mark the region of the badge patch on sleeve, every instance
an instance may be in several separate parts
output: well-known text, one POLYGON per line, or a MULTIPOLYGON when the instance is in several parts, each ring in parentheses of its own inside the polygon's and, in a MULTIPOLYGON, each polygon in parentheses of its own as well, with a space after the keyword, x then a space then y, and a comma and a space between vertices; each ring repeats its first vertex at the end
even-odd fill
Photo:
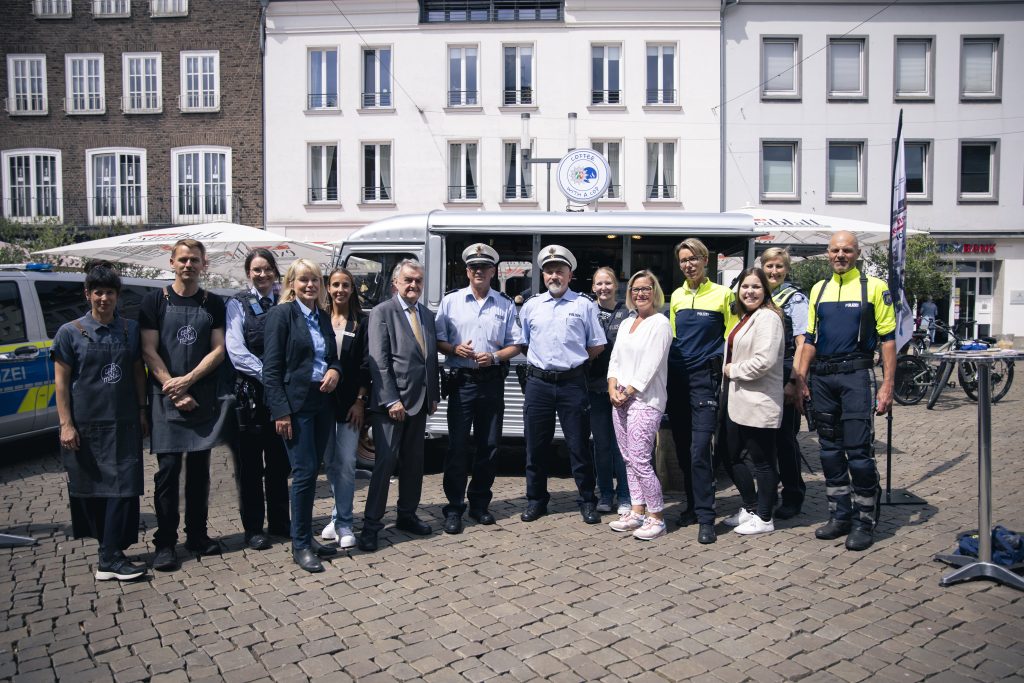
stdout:
POLYGON ((890 306, 893 304, 891 293, 887 290, 883 292, 883 301, 885 305, 890 306))

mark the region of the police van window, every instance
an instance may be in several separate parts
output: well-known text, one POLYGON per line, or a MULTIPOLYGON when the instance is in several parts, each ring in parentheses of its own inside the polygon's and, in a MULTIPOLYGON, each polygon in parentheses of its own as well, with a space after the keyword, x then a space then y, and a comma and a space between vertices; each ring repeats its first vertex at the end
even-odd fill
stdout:
POLYGON ((531 277, 534 260, 532 252, 532 238, 528 233, 516 236, 497 236, 481 239, 481 235, 450 235, 446 241, 446 259, 444 291, 466 287, 468 283, 465 264, 462 258, 463 251, 471 244, 483 242, 494 248, 499 253, 500 261, 490 286, 507 294, 518 303, 532 295, 531 286, 531 277))
POLYGON ((85 297, 83 287, 83 281, 68 281, 64 280, 54 281, 39 280, 34 283, 39 299, 44 318, 46 333, 49 338, 53 338, 61 326, 82 316, 89 310, 89 305, 85 297))
POLYGON ((609 237, 605 235, 555 236, 544 235, 541 240, 541 246, 556 243, 570 249, 577 261, 577 267, 569 287, 577 292, 592 293, 592 276, 598 267, 610 267, 616 272, 619 283, 618 300, 623 302, 624 282, 629 279, 623 272, 623 238, 619 235, 609 237))
POLYGON ((391 296, 391 275, 394 268, 400 261, 407 258, 421 260, 420 255, 405 252, 371 253, 361 252, 357 254, 351 254, 346 258, 344 265, 353 275, 355 288, 360 298, 360 304, 363 309, 370 309, 391 296))
POLYGON ((134 320, 138 320, 138 313, 142 299, 153 288, 144 286, 134 285, 123 285, 118 300, 118 306, 119 314, 126 318, 134 320))
POLYGON ((27 341, 27 335, 24 314, 17 282, 0 282, 0 344, 9 344, 27 341))

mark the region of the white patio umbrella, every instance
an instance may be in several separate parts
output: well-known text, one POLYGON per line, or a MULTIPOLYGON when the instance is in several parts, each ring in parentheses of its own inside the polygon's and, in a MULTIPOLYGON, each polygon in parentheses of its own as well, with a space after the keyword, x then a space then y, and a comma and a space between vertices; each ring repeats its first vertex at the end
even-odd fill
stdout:
POLYGON ((115 236, 36 252, 43 255, 74 257, 85 259, 104 259, 113 262, 129 263, 168 271, 171 247, 180 239, 197 239, 205 245, 209 264, 209 272, 236 279, 244 278, 244 258, 250 250, 257 247, 267 248, 273 253, 283 274, 291 262, 299 258, 305 258, 322 265, 329 263, 333 252, 330 246, 299 241, 252 227, 228 222, 215 222, 202 224, 172 227, 115 236))
MULTIPOLYGON (((815 214, 800 213, 782 210, 747 206, 729 212, 753 216, 755 229, 767 234, 757 239, 758 244, 770 244, 782 246, 792 246, 821 247, 823 251, 833 233, 840 230, 850 231, 857 237, 862 247, 889 240, 889 225, 853 219, 815 214)), ((907 230, 911 233, 923 232, 918 230, 907 230)))

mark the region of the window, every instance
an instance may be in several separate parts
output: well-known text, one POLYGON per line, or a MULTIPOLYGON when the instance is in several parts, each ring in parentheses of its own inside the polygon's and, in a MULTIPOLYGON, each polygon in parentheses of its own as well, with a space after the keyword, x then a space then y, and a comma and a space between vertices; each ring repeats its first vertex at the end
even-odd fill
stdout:
POLYGON ((676 49, 674 45, 663 45, 647 44, 646 49, 646 96, 645 103, 650 104, 676 104, 675 77, 675 53, 676 49))
POLYGON ((761 99, 801 99, 801 57, 799 37, 762 37, 761 69, 761 99))
POLYGON ((72 4, 71 0, 33 0, 32 7, 35 18, 45 18, 49 19, 56 18, 72 18, 72 4))
POLYGON ((591 140, 591 148, 604 155, 608 162, 610 169, 610 179, 608 190, 600 199, 621 200, 623 197, 621 180, 622 176, 621 171, 621 141, 617 140, 613 141, 591 140))
POLYGON ((219 89, 219 51, 202 52, 194 51, 181 52, 181 84, 180 107, 182 112, 211 112, 220 110, 219 89))
POLYGON ((8 344, 27 341, 27 333, 23 308, 19 291, 19 286, 17 282, 5 281, 0 283, 0 344, 8 344))
POLYGON ((671 141, 647 141, 647 179, 645 195, 645 199, 676 199, 678 195, 675 180, 675 157, 676 143, 671 141))
POLYGON ((90 310, 89 302, 82 295, 82 285, 81 281, 58 280, 54 281, 36 280, 34 285, 43 315, 46 333, 49 338, 53 338, 62 325, 77 319, 90 310))
POLYGON ((908 201, 931 201, 931 182, 932 170, 931 147, 930 141, 904 140, 904 163, 906 174, 906 192, 908 201))
POLYGON ((126 18, 131 16, 131 4, 130 0, 92 0, 92 11, 94 16, 98 18, 126 18))
POLYGON ((61 154, 59 150, 35 149, 5 151, 2 155, 4 214, 6 218, 19 219, 62 218, 61 177, 61 154))
POLYGON ((622 100, 621 95, 621 45, 591 45, 592 56, 592 83, 591 104, 620 104, 622 100))
POLYGON ((123 78, 123 91, 122 110, 126 113, 158 113, 162 111, 162 59, 160 53, 125 53, 122 58, 123 78))
POLYGON ((188 12, 188 0, 150 0, 150 13, 151 17, 174 17, 187 16, 188 12))
POLYGON ((528 45, 504 45, 503 50, 504 84, 504 90, 503 105, 534 105, 533 47, 528 45))
POLYGON ((799 141, 790 141, 761 140, 761 150, 760 197, 762 201, 800 201, 799 155, 799 141))
POLYGON ((959 198, 960 202, 981 201, 997 201, 998 175, 998 146, 996 141, 970 141, 960 141, 959 176, 959 198))
POLYGON ((369 309, 391 297, 391 275, 395 266, 402 260, 407 258, 423 262, 423 253, 401 251, 369 252, 358 251, 349 254, 343 265, 354 275, 354 290, 359 296, 359 302, 364 310, 369 309))
POLYGON ((420 0, 420 23, 505 22, 518 21, 563 21, 565 0, 474 0, 453 2, 449 0, 420 0))
POLYGON ((104 83, 103 63, 104 59, 102 54, 69 54, 65 56, 67 88, 65 111, 69 114, 100 114, 105 112, 104 83))
POLYGON ((449 144, 449 176, 448 201, 475 201, 479 199, 478 184, 478 142, 457 142, 449 144))
POLYGON ((376 107, 389 108, 393 106, 392 97, 392 48, 368 48, 363 50, 363 79, 362 108, 372 108, 376 107))
POLYGON ((831 201, 864 201, 866 197, 864 189, 864 143, 860 141, 828 141, 827 176, 827 199, 831 201))
POLYGON ((867 99, 866 42, 864 38, 850 39, 840 39, 830 38, 828 43, 827 72, 827 90, 829 99, 867 99))
POLYGON ((307 110, 337 109, 339 105, 339 87, 338 50, 334 48, 316 48, 309 50, 308 55, 309 74, 307 100, 307 110))
POLYGON ((308 198, 309 203, 334 202, 339 201, 338 188, 338 171, 337 144, 311 144, 309 148, 309 176, 310 180, 308 198))
POLYGON ((933 38, 897 37, 895 45, 894 84, 894 95, 897 100, 908 99, 929 100, 933 99, 933 38))
POLYGON ((44 55, 16 55, 7 56, 8 90, 7 111, 12 114, 46 114, 48 110, 46 79, 46 59, 44 55))
POLYGON ((474 47, 468 47, 450 46, 448 52, 449 62, 448 95, 448 107, 479 105, 478 78, 478 49, 474 47))
POLYGON ((116 222, 136 224, 146 222, 146 151, 139 149, 101 149, 86 151, 86 169, 89 209, 89 221, 91 225, 116 222))
POLYGON ((393 202, 392 169, 392 147, 390 143, 363 143, 363 177, 362 200, 366 202, 393 202))
POLYGON ((503 200, 512 200, 533 199, 533 185, 532 181, 533 171, 532 164, 523 164, 519 141, 505 141, 504 146, 504 154, 503 167, 504 171, 503 190, 503 200))
POLYGON ((195 148, 177 148, 171 150, 172 168, 172 217, 175 222, 203 222, 213 220, 231 220, 231 149, 222 147, 195 148))
POLYGON ((1001 95, 1001 37, 962 37, 960 65, 961 72, 960 83, 961 100, 982 99, 999 99, 1001 95))

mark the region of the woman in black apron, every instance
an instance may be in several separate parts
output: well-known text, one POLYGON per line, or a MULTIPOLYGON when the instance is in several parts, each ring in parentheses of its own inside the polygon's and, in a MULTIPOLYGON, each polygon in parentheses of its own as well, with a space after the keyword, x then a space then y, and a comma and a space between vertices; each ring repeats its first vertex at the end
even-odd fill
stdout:
POLYGON ((85 282, 85 293, 91 309, 86 315, 61 327, 53 340, 52 353, 55 363, 56 401, 59 418, 62 459, 67 473, 73 533, 75 538, 93 537, 99 541, 99 561, 96 580, 133 580, 146 574, 145 566, 131 563, 122 551, 138 541, 140 498, 143 492, 142 440, 148 430, 145 414, 145 374, 142 361, 138 323, 117 315, 116 308, 122 281, 108 262, 90 265, 85 282))

